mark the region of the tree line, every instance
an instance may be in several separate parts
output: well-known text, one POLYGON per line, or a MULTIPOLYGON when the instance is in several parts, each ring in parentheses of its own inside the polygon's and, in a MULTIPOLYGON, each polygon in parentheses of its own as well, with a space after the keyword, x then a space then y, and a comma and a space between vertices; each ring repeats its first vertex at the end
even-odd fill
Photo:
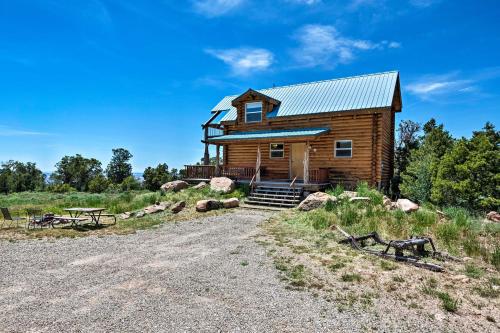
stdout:
POLYGON ((79 154, 72 156, 64 156, 55 166, 56 170, 50 175, 49 179, 37 168, 35 163, 30 162, 24 163, 16 161, 3 162, 0 167, 0 193, 6 194, 27 191, 50 191, 60 193, 75 191, 98 193, 109 191, 123 191, 145 189, 153 191, 159 190, 162 184, 180 178, 180 174, 176 168, 169 170, 167 163, 162 163, 155 167, 148 167, 144 170, 142 182, 133 176, 130 160, 134 157, 127 149, 121 148, 112 149, 112 158, 104 170, 101 162, 94 158, 87 158, 79 154))
POLYGON ((409 120, 403 121, 399 124, 397 145, 395 149, 395 176, 391 185, 391 193, 397 197, 401 196, 409 198, 420 203, 430 202, 439 206, 459 206, 474 210, 498 210, 500 203, 500 133, 491 122, 487 122, 481 131, 474 131, 471 138, 453 138, 445 128, 443 124, 437 124, 434 118, 422 125, 409 120))

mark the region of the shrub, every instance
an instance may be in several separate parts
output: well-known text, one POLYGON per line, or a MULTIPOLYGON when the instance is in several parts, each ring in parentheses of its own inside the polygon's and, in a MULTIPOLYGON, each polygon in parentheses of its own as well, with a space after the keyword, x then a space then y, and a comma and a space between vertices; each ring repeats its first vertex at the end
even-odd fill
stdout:
POLYGON ((334 187, 336 188, 330 188, 325 192, 336 197, 340 196, 344 191, 344 189, 343 185, 339 184, 338 184, 334 187))
POLYGON ((77 190, 68 184, 54 184, 50 186, 49 187, 49 191, 55 193, 67 193, 74 192, 77 190))
POLYGON ((448 207, 444 209, 444 211, 453 221, 457 226, 463 229, 468 229, 471 225, 471 220, 470 215, 467 209, 459 207, 455 207, 451 206, 453 207, 448 207))
POLYGON ((109 185, 109 181, 102 175, 98 175, 93 179, 89 182, 88 188, 91 193, 101 193, 107 190, 107 189, 109 185))
POLYGON ((356 273, 350 273, 352 274, 346 273, 341 276, 341 280, 344 282, 359 282, 362 280, 360 275, 356 273))
POLYGON ((467 276, 473 278, 477 279, 481 277, 484 273, 484 272, 481 268, 477 267, 472 264, 466 264, 465 268, 465 272, 467 276))
POLYGON ((437 295, 440 300, 441 298, 443 309, 445 310, 453 313, 457 311, 458 309, 458 300, 453 299, 448 293, 444 292, 438 292, 437 295))
POLYGON ((140 182, 133 176, 127 176, 120 185, 122 191, 128 191, 135 190, 139 190, 141 186, 140 182))

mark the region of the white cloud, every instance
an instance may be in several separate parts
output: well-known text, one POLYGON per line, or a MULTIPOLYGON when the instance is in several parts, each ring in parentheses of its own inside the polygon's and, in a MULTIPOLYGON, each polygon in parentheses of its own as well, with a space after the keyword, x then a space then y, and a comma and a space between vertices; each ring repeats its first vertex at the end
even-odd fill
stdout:
POLYGON ((442 0, 409 0, 410 4, 416 7, 424 8, 429 7, 441 1, 442 0))
POLYGON ((389 47, 387 48, 400 48, 402 46, 401 43, 392 41, 393 42, 389 42, 387 46, 389 47))
POLYGON ((478 89, 475 85, 475 80, 471 79, 458 78, 458 72, 453 72, 442 75, 427 75, 414 82, 407 85, 406 90, 412 94, 424 99, 429 99, 433 97, 451 94, 462 93, 467 93, 474 92, 478 89))
POLYGON ((25 130, 13 129, 6 126, 1 126, 0 124, 0 136, 6 137, 17 136, 41 136, 48 135, 48 133, 33 131, 25 130))
POLYGON ((260 48, 235 48, 233 49, 207 49, 206 52, 230 66, 234 74, 247 74, 252 71, 258 71, 267 69, 274 63, 274 55, 268 50, 260 48))
POLYGON ((193 0, 193 6, 195 11, 205 16, 210 17, 215 17, 222 16, 234 10, 243 4, 245 0, 193 0))
POLYGON ((285 0, 288 2, 297 4, 310 5, 314 5, 322 2, 322 0, 285 0))
POLYGON ((343 36, 337 31, 335 27, 328 25, 306 25, 301 28, 295 33, 294 38, 299 42, 299 46, 292 51, 292 55, 299 66, 306 67, 314 67, 318 66, 333 67, 340 63, 349 63, 354 59, 357 52, 372 50, 377 49, 400 47, 400 44, 396 42, 383 41, 378 43, 367 40, 352 39, 343 36))

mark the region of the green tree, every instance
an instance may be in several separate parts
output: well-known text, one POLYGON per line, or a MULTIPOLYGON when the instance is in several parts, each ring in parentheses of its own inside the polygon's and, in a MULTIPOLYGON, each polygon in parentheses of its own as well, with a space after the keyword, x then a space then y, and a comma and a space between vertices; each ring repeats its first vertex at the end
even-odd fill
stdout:
POLYGON ((130 177, 125 178, 121 184, 120 185, 120 186, 123 192, 124 191, 139 190, 141 186, 140 182, 133 176, 128 176, 130 177))
POLYGON ((456 205, 475 210, 484 209, 497 209, 500 205, 500 134, 491 123, 487 123, 482 131, 475 132, 470 140, 463 138, 455 143, 452 149, 444 155, 438 167, 431 198, 435 202, 442 205, 456 205))
POLYGON ((144 181, 143 183, 143 187, 151 191, 156 191, 160 189, 161 185, 173 179, 172 175, 169 171, 167 163, 162 163, 164 164, 159 164, 156 168, 150 167, 146 168, 143 174, 144 181))
POLYGON ((89 191, 93 193, 101 193, 107 190, 109 186, 109 182, 107 178, 103 175, 97 175, 96 177, 89 181, 88 188, 89 191))
POLYGON ((126 177, 132 176, 132 167, 129 162, 133 155, 127 150, 123 148, 112 149, 113 155, 110 162, 107 167, 106 172, 108 178, 112 183, 117 184, 121 184, 126 177))
POLYGON ((79 191, 87 191, 90 181, 99 176, 102 176, 102 169, 101 162, 93 158, 88 159, 78 154, 74 156, 64 156, 56 165, 56 171, 51 176, 51 180, 56 184, 67 184, 79 191))
POLYGON ((413 200, 420 202, 427 202, 431 197, 432 187, 437 174, 439 163, 444 154, 452 148, 454 141, 449 132, 445 130, 443 124, 436 125, 436 120, 432 119, 424 125, 424 135, 418 139, 420 143, 418 148, 411 150, 408 164, 405 171, 401 173, 402 182, 401 187, 401 191, 403 195, 413 200))
POLYGON ((418 136, 421 126, 417 123, 410 120, 404 120, 400 122, 398 129, 398 135, 397 144, 395 150, 395 172, 398 176, 405 171, 409 161, 411 151, 418 148, 419 143, 418 136))
POLYGON ((12 160, 2 164, 0 170, 0 192, 5 193, 28 191, 43 190, 45 186, 45 175, 37 168, 35 163, 30 162, 24 163, 12 160))

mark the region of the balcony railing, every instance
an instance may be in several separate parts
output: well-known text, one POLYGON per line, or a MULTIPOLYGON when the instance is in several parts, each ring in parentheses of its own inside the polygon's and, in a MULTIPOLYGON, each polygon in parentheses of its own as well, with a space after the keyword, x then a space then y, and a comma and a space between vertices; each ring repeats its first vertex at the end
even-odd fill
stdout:
POLYGON ((312 183, 328 183, 329 181, 329 169, 327 168, 320 168, 318 169, 310 169, 309 172, 309 182, 312 183))
MULTIPOLYGON (((209 179, 213 177, 219 177, 221 176, 233 179, 245 179, 250 180, 255 174, 255 167, 243 166, 234 167, 232 166, 219 166, 219 170, 217 172, 216 165, 185 165, 185 174, 187 179, 209 179)), ((318 169, 309 169, 309 183, 323 184, 329 182, 329 168, 320 168, 318 169)), ((262 167, 261 172, 263 175, 262 179, 268 180, 272 180, 266 177, 265 167, 262 167)))
POLYGON ((235 179, 251 179, 255 173, 255 167, 237 167, 219 166, 218 173, 215 165, 185 165, 185 172, 186 178, 193 179, 209 179, 213 177, 217 177, 221 176, 230 178, 235 179))

